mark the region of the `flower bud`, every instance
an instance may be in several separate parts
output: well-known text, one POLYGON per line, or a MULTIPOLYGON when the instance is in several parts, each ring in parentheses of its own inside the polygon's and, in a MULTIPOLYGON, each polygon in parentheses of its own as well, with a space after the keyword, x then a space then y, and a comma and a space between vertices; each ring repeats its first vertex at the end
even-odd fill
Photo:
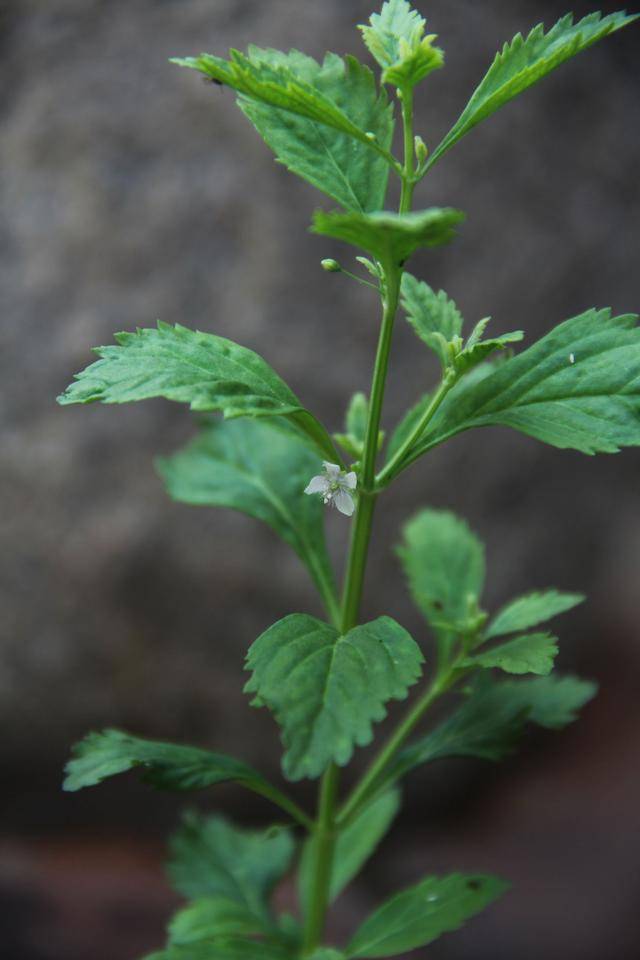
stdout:
POLYGON ((340 265, 335 259, 328 258, 321 260, 322 269, 328 272, 341 272, 342 269, 340 265))

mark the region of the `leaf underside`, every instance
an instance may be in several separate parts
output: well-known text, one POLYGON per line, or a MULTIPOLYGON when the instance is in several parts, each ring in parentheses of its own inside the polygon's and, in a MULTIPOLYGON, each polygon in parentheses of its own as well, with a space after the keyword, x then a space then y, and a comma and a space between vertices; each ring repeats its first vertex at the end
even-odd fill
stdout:
MULTIPOLYGON (((237 103, 282 164, 335 200, 345 209, 363 212, 383 209, 390 167, 384 157, 350 136, 320 122, 240 95, 237 103)), ((312 58, 293 50, 287 53, 249 47, 251 61, 265 60, 275 66, 281 64, 303 78, 322 94, 329 97, 357 127, 371 133, 385 150, 390 150, 393 131, 393 109, 384 92, 378 92, 373 73, 352 57, 341 58, 329 52, 321 65, 312 58)))
POLYGON ((304 488, 320 466, 317 455, 279 418, 270 419, 212 420, 202 424, 198 436, 184 449, 171 457, 158 460, 157 466, 170 496, 175 500, 194 505, 227 507, 240 511, 266 523, 296 551, 320 590, 334 589, 334 579, 325 544, 323 507, 319 498, 304 495, 304 488))

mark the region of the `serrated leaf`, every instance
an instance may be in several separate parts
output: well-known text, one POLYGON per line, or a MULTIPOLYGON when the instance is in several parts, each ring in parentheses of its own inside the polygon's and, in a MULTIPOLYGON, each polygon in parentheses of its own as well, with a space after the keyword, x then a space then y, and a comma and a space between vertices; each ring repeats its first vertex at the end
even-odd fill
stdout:
POLYGON ((547 633, 540 632, 516 637, 505 643, 465 659, 462 666, 467 667, 497 668, 512 674, 532 673, 545 676, 551 672, 555 658, 558 652, 557 638, 547 633))
POLYGON ((485 577, 484 546, 464 522, 450 512, 426 509, 418 513, 403 529, 403 540, 397 551, 407 577, 412 598, 431 626, 441 635, 464 633, 468 628, 469 618, 476 615, 485 577))
MULTIPOLYGON (((266 57, 258 58, 244 55, 232 48, 229 60, 204 53, 197 57, 173 58, 171 62, 197 71, 224 85, 229 86, 245 97, 301 116, 339 131, 352 137, 371 149, 380 152, 379 146, 366 135, 368 131, 358 126, 332 99, 290 68, 291 64, 283 62, 284 54, 278 63, 266 57)), ((302 55, 295 52, 296 71, 303 64, 302 55)))
POLYGON ((564 16, 545 34, 543 24, 536 25, 525 40, 520 33, 497 54, 491 67, 476 90, 456 123, 431 155, 427 167, 431 166, 471 129, 517 95, 540 80, 558 66, 607 35, 631 23, 638 16, 628 16, 622 11, 602 17, 601 13, 592 13, 574 25, 572 13, 564 16))
POLYGON ((415 405, 410 408, 392 432, 386 452, 386 462, 389 462, 403 445, 411 436, 428 408, 433 396, 432 392, 422 396, 415 405))
POLYGON ((275 885, 289 869, 295 846, 291 833, 282 827, 272 828, 265 831, 254 831, 237 828, 221 817, 204 818, 194 813, 189 813, 180 829, 170 840, 169 876, 175 889, 189 899, 210 898, 223 898, 240 906, 256 917, 269 919, 268 900, 275 885))
POLYGON ((417 249, 424 247, 435 247, 449 242, 455 237, 455 227, 465 218, 462 212, 449 208, 431 208, 423 211, 401 214, 386 211, 367 214, 316 211, 313 221, 312 232, 337 239, 361 248, 384 264, 392 263, 401 264, 417 249))
POLYGON ((490 623, 485 633, 486 639, 518 631, 525 630, 551 619, 558 615, 567 611, 584 602, 585 596, 581 594, 565 593, 552 589, 540 592, 533 592, 514 599, 501 610, 490 623))
POLYGON ((160 397, 189 404, 191 409, 201 411, 220 411, 227 417, 284 416, 311 441, 323 455, 335 459, 337 455, 333 443, 323 426, 306 410, 286 384, 258 354, 225 338, 188 329, 182 326, 158 323, 157 328, 145 328, 114 335, 118 345, 94 348, 100 359, 75 376, 75 380, 57 400, 62 404, 101 402, 106 403, 122 403, 160 397))
POLYGON ((427 22, 417 10, 412 9, 408 0, 388 0, 383 4, 379 14, 373 13, 370 18, 370 25, 359 25, 365 44, 374 58, 382 68, 386 68, 397 62, 401 58, 400 41, 411 44, 415 38, 422 36, 427 22))
POLYGON ((528 722, 550 729, 559 729, 576 720, 578 711, 596 694, 597 687, 592 683, 573 676, 550 676, 527 680, 495 681, 489 673, 483 673, 475 678, 461 705, 433 730, 402 749, 393 763, 372 786, 369 796, 373 796, 413 769, 426 763, 449 757, 472 757, 497 762, 513 752, 528 722))
POLYGON ((470 343, 454 358, 453 363, 454 369, 461 375, 465 374, 470 370, 486 360, 489 356, 497 351, 505 350, 513 344, 522 341, 524 333, 520 330, 504 334, 497 337, 470 343))
MULTIPOLYGON (((390 168, 384 157, 350 135, 318 121, 241 96, 238 101, 240 107, 282 164, 334 199, 346 209, 364 212, 379 210, 383 208, 390 168)), ((264 61, 277 68, 282 67, 309 84, 322 95, 329 98, 357 127, 373 135, 377 143, 386 151, 390 150, 393 133, 393 108, 383 91, 378 92, 372 72, 352 57, 341 58, 329 52, 322 64, 294 50, 288 53, 249 47, 249 57, 252 62, 264 61)))
POLYGON ((265 923, 264 917, 257 916, 248 910, 246 906, 223 897, 209 897, 196 900, 177 912, 170 922, 168 929, 169 941, 170 945, 184 945, 218 937, 261 934, 270 929, 270 925, 265 923))
POLYGON ((435 352, 444 368, 449 364, 449 356, 445 345, 462 332, 463 318, 454 301, 449 298, 445 292, 441 290, 436 293, 426 282, 420 281, 412 275, 405 272, 402 277, 401 294, 401 304, 407 315, 407 319, 416 334, 429 348, 435 352))
POLYGON ((308 615, 292 614, 272 626, 254 642, 247 655, 247 667, 253 674, 245 689, 256 694, 256 705, 269 707, 282 729, 282 740, 285 747, 283 770, 290 780, 319 776, 332 760, 343 767, 351 759, 355 745, 364 746, 372 740, 372 723, 386 716, 384 704, 390 699, 404 699, 408 689, 420 676, 423 657, 410 635, 390 617, 383 617, 341 635, 331 626, 308 615))
POLYGON ((498 425, 509 426, 556 447, 574 449, 585 453, 616 452, 622 447, 640 445, 640 328, 636 327, 637 315, 611 316, 610 310, 590 310, 561 324, 521 354, 508 359, 481 381, 462 380, 449 394, 405 462, 405 466, 436 445, 465 430, 475 427, 498 425))
POLYGON ((175 945, 147 956, 144 960, 215 960, 261 960, 291 960, 291 954, 289 950, 277 943, 236 938, 214 938, 187 945, 175 945))
POLYGON ((347 958, 367 958, 390 957, 431 943, 443 934, 458 929, 469 919, 479 913, 508 889, 508 884, 496 876, 453 874, 445 877, 428 877, 416 885, 394 896, 371 915, 358 930, 346 949, 347 958))
POLYGON ((433 70, 444 65, 443 51, 432 45, 435 35, 424 36, 426 21, 418 12, 412 9, 406 0, 389 0, 383 4, 380 14, 372 14, 369 25, 360 25, 360 29, 366 46, 383 69, 382 81, 402 88, 413 87, 433 70))
POLYGON ((90 733, 73 747, 73 756, 66 766, 65 790, 71 792, 100 783, 107 778, 141 766, 144 770, 143 779, 158 788, 174 790, 188 790, 201 789, 224 781, 235 781, 255 785, 265 785, 263 778, 249 766, 228 756, 193 747, 142 739, 114 729, 108 729, 98 733, 90 733))
MULTIPOLYGON (((400 792, 396 789, 392 789, 379 796, 368 805, 346 826, 339 830, 335 847, 329 897, 329 902, 335 900, 361 870, 388 831, 400 807, 400 792)), ((299 894, 304 913, 308 914, 313 881, 314 849, 315 840, 312 836, 307 841, 303 849, 299 871, 299 894)))
POLYGON ((287 423, 276 418, 272 420, 211 421, 202 424, 199 435, 183 450, 169 458, 159 460, 157 466, 170 496, 176 500, 195 505, 222 506, 238 510, 266 523, 297 552, 324 597, 335 597, 334 578, 325 544, 322 502, 317 498, 304 495, 304 488, 320 467, 317 456, 296 433, 287 428, 287 423))

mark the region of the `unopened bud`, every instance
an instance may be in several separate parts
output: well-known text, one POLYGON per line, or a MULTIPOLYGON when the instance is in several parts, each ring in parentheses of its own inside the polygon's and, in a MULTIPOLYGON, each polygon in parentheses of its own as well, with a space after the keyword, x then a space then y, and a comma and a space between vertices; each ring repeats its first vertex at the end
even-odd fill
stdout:
POLYGON ((321 260, 322 269, 328 272, 341 272, 342 270, 341 265, 334 259, 329 258, 321 260))
POLYGON ((422 138, 418 134, 414 139, 414 147, 417 160, 420 165, 424 164, 428 155, 428 149, 422 138))
POLYGON ((376 134, 370 131, 365 132, 365 136, 369 141, 374 142, 377 140, 376 134))

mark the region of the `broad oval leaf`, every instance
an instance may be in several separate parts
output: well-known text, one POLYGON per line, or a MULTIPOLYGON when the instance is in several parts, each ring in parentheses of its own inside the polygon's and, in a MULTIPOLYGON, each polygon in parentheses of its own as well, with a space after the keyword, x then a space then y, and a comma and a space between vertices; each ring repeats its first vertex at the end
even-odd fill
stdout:
MULTIPOLYGON (((350 135, 318 121, 242 96, 237 103, 282 164, 334 199, 346 209, 365 212, 383 209, 390 167, 384 157, 350 135)), ((249 47, 249 57, 254 62, 264 61, 288 69, 334 103, 359 128, 373 135, 377 143, 386 150, 390 150, 393 131, 393 108, 383 91, 378 91, 373 73, 352 57, 341 58, 334 54, 327 54, 322 64, 294 50, 286 53, 249 47)))
POLYGON ((412 598, 431 626, 443 637, 467 631, 470 617, 476 616, 485 578, 484 546, 465 522, 450 512, 426 509, 417 514, 403 529, 403 539, 397 550, 407 577, 412 598))
POLYGON ((507 360, 480 381, 462 381, 450 392, 423 435, 404 461, 404 467, 436 445, 461 432, 474 427, 497 425, 509 426, 556 447, 574 449, 588 454, 617 452, 621 447, 640 445, 640 332, 635 314, 612 317, 610 309, 588 311, 561 324, 521 354, 507 360))
POLYGON ((320 498, 304 496, 304 488, 319 468, 318 458, 302 439, 276 418, 272 420, 212 420, 202 425, 198 437, 183 450, 169 458, 159 460, 157 465, 171 498, 194 505, 223 506, 238 510, 266 523, 290 545, 301 558, 329 607, 338 610, 333 572, 326 550, 323 519, 324 511, 320 498))
POLYGON ((189 899, 222 898, 240 906, 253 916, 269 920, 268 901, 275 885, 289 869, 295 846, 292 834, 284 828, 276 827, 261 831, 241 829, 218 816, 206 818, 191 812, 186 816, 180 830, 170 839, 170 858, 167 869, 174 888, 189 899))
POLYGON ((566 593, 551 589, 544 591, 530 593, 517 598, 509 603, 494 617, 484 635, 486 639, 518 631, 525 630, 551 619, 560 614, 573 608, 586 600, 583 594, 566 593))
POLYGON ((520 33, 497 54, 491 67, 472 96, 457 122, 433 152, 427 165, 428 169, 471 129, 517 95, 540 80, 558 66, 607 35, 633 22, 638 17, 621 11, 603 17, 599 12, 592 13, 574 25, 572 13, 564 16, 545 35, 543 24, 537 25, 524 40, 520 33))
POLYGON ((496 876, 453 874, 445 877, 432 876, 393 897, 374 912, 362 925, 346 948, 347 958, 368 958, 389 957, 427 945, 445 933, 459 929, 466 921, 482 911, 492 902, 508 890, 509 885, 496 876))
POLYGON ((261 786, 266 784, 260 774, 249 766, 231 757, 194 747, 143 739, 115 729, 109 729, 91 733, 73 747, 73 756, 65 768, 64 790, 71 792, 100 783, 107 778, 139 767, 143 768, 145 781, 159 788, 174 790, 188 790, 201 789, 224 781, 234 781, 261 786))
POLYGON ((160 397, 189 404, 192 410, 222 412, 225 417, 284 416, 311 441, 323 455, 339 461, 339 457, 326 430, 301 404, 289 387, 258 354, 225 338, 159 322, 156 328, 145 328, 114 335, 118 345, 94 348, 100 359, 75 376, 75 380, 57 400, 62 405, 78 403, 122 403, 160 397))
POLYGON ((423 211, 402 214, 385 211, 367 214, 316 211, 311 232, 340 240, 364 250, 384 264, 401 264, 416 250, 423 247, 433 247, 448 243, 454 239, 456 227, 466 216, 460 211, 450 208, 431 208, 423 211))
POLYGON ((532 673, 545 676, 551 672, 555 658, 558 652, 557 638, 548 633, 540 632, 518 636, 500 645, 467 658, 463 662, 463 667, 497 668, 511 674, 519 674, 532 673))
POLYGON ((421 673, 422 654, 406 630, 389 617, 383 617, 341 635, 334 627, 308 615, 292 614, 274 624, 255 641, 248 652, 246 668, 253 672, 245 690, 256 694, 254 705, 269 707, 281 727, 285 754, 283 760, 283 771, 290 780, 318 777, 332 760, 342 766, 349 762, 355 746, 364 746, 372 740, 372 723, 386 716, 384 704, 391 699, 402 699, 421 673))

